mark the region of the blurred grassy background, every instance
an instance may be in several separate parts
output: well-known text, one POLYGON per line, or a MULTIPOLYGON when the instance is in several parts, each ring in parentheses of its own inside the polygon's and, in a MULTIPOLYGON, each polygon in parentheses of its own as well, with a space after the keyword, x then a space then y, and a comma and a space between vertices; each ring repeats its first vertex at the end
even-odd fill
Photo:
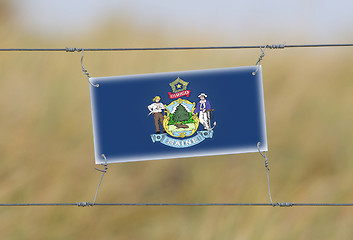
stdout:
MULTIPOLYGON (((92 201, 101 174, 94 170, 93 138, 90 107, 89 86, 80 68, 80 53, 31 53, 1 52, 0 105, 1 203, 52 202, 92 201)), ((353 143, 353 96, 353 48, 331 48, 327 49, 292 49, 267 51, 263 63, 263 71, 272 196, 275 202, 321 202, 338 203, 353 202, 351 147, 353 143)), ((351 208, 316 208, 306 207, 284 208, 246 207, 99 207, 89 208, 67 207, 0 207, 0 239, 350 239, 353 233, 353 217, 351 208)), ((227 156, 115 164, 110 165, 96 202, 268 202, 266 177, 263 158, 257 153, 227 156)), ((261 54, 259 50, 218 51, 134 52, 86 53, 84 65, 93 77, 202 69, 253 65, 261 54)), ((158 29, 153 32, 141 32, 126 18, 122 18, 75 39, 45 38, 15 28, 4 4, 0 11, 0 22, 1 48, 18 47, 137 47, 171 46, 158 29)), ((216 37, 190 35, 180 36, 174 46, 218 45, 223 41, 216 37)))

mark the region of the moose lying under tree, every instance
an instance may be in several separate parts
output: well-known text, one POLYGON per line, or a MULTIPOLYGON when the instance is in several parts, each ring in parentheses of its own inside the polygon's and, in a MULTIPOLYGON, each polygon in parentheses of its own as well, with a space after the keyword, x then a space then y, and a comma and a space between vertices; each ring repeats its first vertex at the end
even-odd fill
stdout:
POLYGON ((173 114, 171 114, 171 118, 170 125, 173 125, 177 127, 178 128, 189 128, 189 126, 185 124, 189 123, 193 123, 194 121, 192 118, 192 113, 187 111, 185 107, 181 104, 179 104, 176 108, 173 114))

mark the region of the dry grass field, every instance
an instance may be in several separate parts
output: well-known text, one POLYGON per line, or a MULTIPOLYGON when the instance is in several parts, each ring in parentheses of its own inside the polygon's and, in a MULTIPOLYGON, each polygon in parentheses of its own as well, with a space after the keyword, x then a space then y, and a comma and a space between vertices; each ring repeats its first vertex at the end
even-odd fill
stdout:
MULTIPOLYGON (((0 203, 55 202, 69 202, 92 201, 101 174, 94 170, 93 138, 90 106, 89 85, 80 68, 80 53, 12 52, 0 52, 1 75, 0 82, 0 203)), ((271 183, 272 196, 275 202, 317 202, 340 203, 353 202, 353 166, 352 155, 353 135, 353 48, 324 48, 320 49, 300 49, 268 50, 263 61, 263 72, 271 183)), ((82 207, 0 207, 0 239, 253 239, 350 239, 353 234, 353 209, 348 207, 295 207, 291 208, 267 207, 82 207)), ((268 202, 266 175, 263 158, 258 153, 226 156, 114 164, 110 165, 101 187, 97 202, 268 202)), ((119 52, 86 53, 84 63, 92 77, 230 67, 252 65, 257 61, 260 50, 223 50, 217 51, 119 52)), ((2 48, 18 47, 135 47, 217 45, 224 43, 219 39, 202 36, 178 36, 178 42, 172 43, 165 40, 160 32, 142 32, 125 22, 124 27, 110 26, 84 34, 79 38, 71 39, 34 35, 17 29, 2 19, 0 27, 2 48)))

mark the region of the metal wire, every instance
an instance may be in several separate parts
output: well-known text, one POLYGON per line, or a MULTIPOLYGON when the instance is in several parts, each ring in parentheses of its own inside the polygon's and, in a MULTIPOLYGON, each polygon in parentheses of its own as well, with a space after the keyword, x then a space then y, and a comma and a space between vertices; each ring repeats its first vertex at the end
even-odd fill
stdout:
POLYGON ((264 207, 353 207, 353 203, 294 203, 290 202, 274 203, 275 204, 267 203, 95 203, 95 204, 88 202, 77 202, 75 203, 4 203, 0 204, 0 207, 42 207, 47 206, 45 207, 54 206, 76 206, 80 207, 99 206, 153 206, 157 207, 162 206, 168 206, 187 207, 198 206, 202 207, 215 206, 223 207, 227 206, 232 207, 257 207, 255 206, 264 207))
POLYGON ((269 164, 268 159, 265 152, 261 152, 260 148, 261 142, 258 142, 257 145, 258 151, 263 158, 265 158, 265 165, 267 177, 268 193, 271 204, 274 205, 273 201, 272 200, 270 187, 269 170, 270 170, 269 168, 269 164))
POLYGON ((0 48, 0 51, 6 51, 8 52, 13 51, 17 51, 21 52, 24 51, 28 51, 55 52, 61 52, 59 51, 68 52, 81 52, 82 50, 87 51, 162 51, 185 50, 212 50, 243 49, 253 49, 264 48, 273 49, 296 48, 307 48, 330 47, 352 47, 353 43, 345 43, 343 44, 297 44, 293 45, 281 44, 259 45, 239 46, 211 46, 189 47, 148 47, 142 48, 144 47, 138 48, 140 47, 134 48, 67 48, 69 47, 63 48, 0 48))
POLYGON ((256 70, 252 73, 252 75, 256 75, 256 74, 258 71, 260 67, 260 63, 265 55, 265 51, 267 46, 263 47, 265 48, 260 47, 261 53, 261 55, 260 55, 258 60, 255 65, 257 66, 256 70))
POLYGON ((92 204, 93 207, 95 204, 99 189, 102 182, 104 176, 107 171, 108 167, 107 159, 106 158, 104 154, 100 155, 103 157, 105 162, 103 163, 105 164, 101 164, 104 166, 104 170, 103 170, 96 168, 94 168, 98 171, 102 172, 102 175, 96 191, 96 192, 93 203, 92 204))
POLYGON ((87 79, 90 85, 92 85, 94 87, 99 87, 99 84, 93 84, 90 80, 90 75, 86 69, 85 69, 83 65, 84 53, 84 49, 71 48, 67 48, 69 52, 77 51, 81 52, 82 50, 81 63, 81 67, 82 71, 87 77, 87 79))
POLYGON ((10 207, 17 206, 77 206, 77 203, 4 203, 0 204, 0 206, 12 206, 10 207))
POLYGON ((284 202, 280 203, 273 203, 275 204, 269 203, 97 203, 94 205, 99 206, 259 206, 284 207, 305 206, 353 206, 353 203, 297 203, 287 202, 284 202))
MULTIPOLYGON (((97 206, 249 206, 294 207, 298 206, 319 207, 324 206, 329 207, 342 207, 353 206, 353 203, 303 203, 281 202, 273 203, 272 201, 270 189, 268 161, 266 154, 259 152, 265 159, 265 165, 267 172, 268 191, 270 200, 271 203, 96 203, 97 194, 104 176, 107 170, 107 164, 105 156, 104 157, 105 161, 104 170, 96 169, 103 172, 95 195, 93 203, 87 202, 65 203, 0 203, 0 207, 41 206, 76 206, 80 207, 97 206)), ((192 47, 160 47, 138 48, 58 48, 0 48, 0 52, 11 52, 15 51, 20 52, 34 52, 38 51, 43 52, 82 52, 81 63, 82 70, 86 75, 89 81, 89 74, 82 64, 84 51, 162 51, 185 50, 216 50, 239 49, 256 49, 260 48, 262 52, 257 64, 261 61, 264 56, 264 49, 305 48, 334 47, 352 47, 353 43, 349 43, 347 44, 323 44, 289 45, 283 44, 261 45, 239 46, 214 46, 192 47)))

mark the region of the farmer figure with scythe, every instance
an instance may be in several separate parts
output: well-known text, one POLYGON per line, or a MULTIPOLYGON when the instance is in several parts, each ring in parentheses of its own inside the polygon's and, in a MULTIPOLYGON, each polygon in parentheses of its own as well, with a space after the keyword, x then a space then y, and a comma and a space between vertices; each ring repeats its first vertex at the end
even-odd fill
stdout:
POLYGON ((159 122, 162 126, 163 132, 164 134, 165 131, 163 127, 163 123, 164 117, 162 113, 163 109, 165 109, 165 108, 164 104, 160 102, 161 98, 160 96, 156 96, 153 100, 153 102, 152 104, 148 106, 148 108, 150 112, 148 115, 153 114, 155 126, 156 128, 156 134, 160 134, 160 129, 159 122))

